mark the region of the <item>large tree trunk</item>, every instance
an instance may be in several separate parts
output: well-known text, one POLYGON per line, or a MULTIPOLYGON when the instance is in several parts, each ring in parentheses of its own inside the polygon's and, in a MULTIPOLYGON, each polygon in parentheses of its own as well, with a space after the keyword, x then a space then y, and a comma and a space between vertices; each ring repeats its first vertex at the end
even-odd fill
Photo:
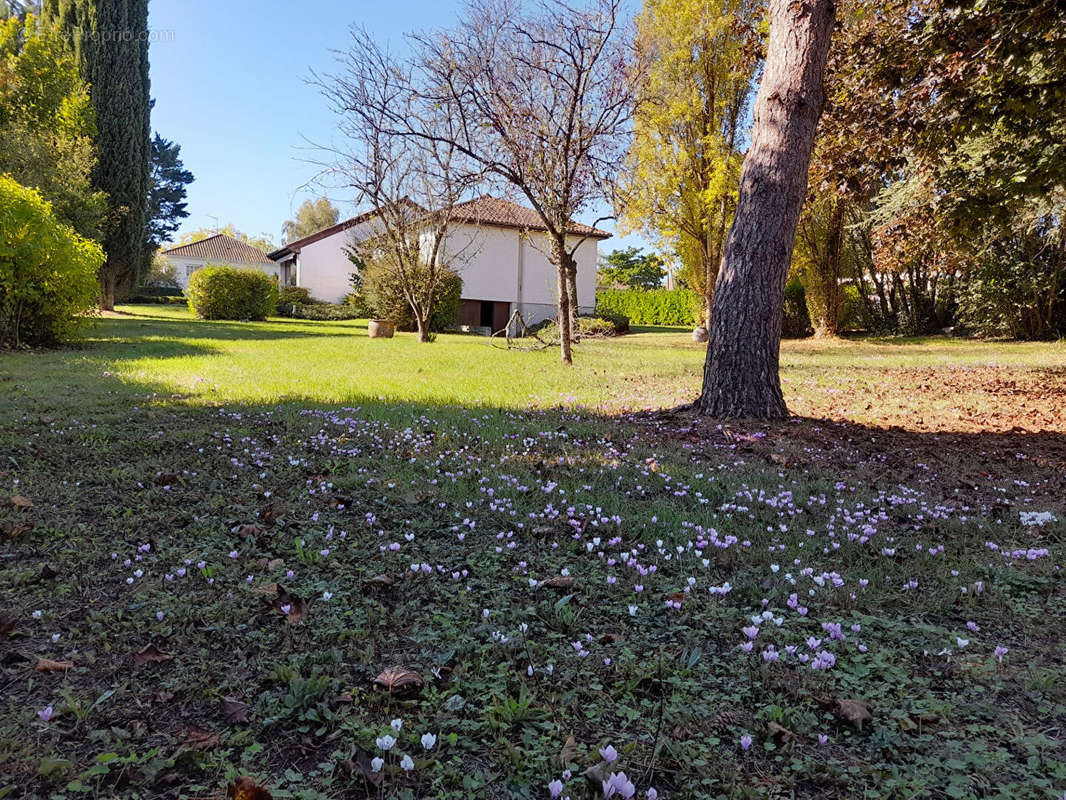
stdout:
POLYGON ((843 288, 841 282, 841 266, 845 201, 837 197, 833 201, 827 228, 825 248, 820 263, 815 264, 821 297, 821 304, 813 324, 816 338, 834 337, 839 334, 843 304, 843 288))
POLYGON ((570 254, 565 254, 564 259, 566 263, 567 280, 566 282, 571 324, 571 334, 576 337, 580 335, 579 319, 580 312, 577 285, 577 269, 575 260, 568 255, 570 254))
POLYGON ((101 269, 98 274, 100 286, 99 306, 101 310, 110 311, 114 310, 116 290, 116 280, 113 272, 109 270, 106 263, 101 269))
POLYGON ((562 362, 566 364, 572 364, 572 322, 569 286, 569 259, 564 238, 553 237, 551 245, 551 259, 557 269, 557 286, 558 324, 562 362))
POLYGON ((832 0, 770 0, 770 35, 766 66, 755 107, 752 142, 743 165, 736 214, 727 242, 715 289, 709 342, 701 396, 696 407, 702 414, 723 418, 783 418, 788 414, 780 386, 779 354, 785 284, 801 208, 806 193, 808 168, 816 127, 824 102, 823 76, 836 9, 832 0))

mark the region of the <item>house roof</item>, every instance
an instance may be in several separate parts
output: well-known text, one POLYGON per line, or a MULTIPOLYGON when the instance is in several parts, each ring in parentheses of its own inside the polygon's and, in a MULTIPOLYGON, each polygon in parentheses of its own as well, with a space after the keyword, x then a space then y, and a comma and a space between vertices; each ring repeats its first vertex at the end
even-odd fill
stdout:
MULTIPOLYGON (((456 205, 453 211, 455 220, 486 226, 545 231, 546 227, 541 221, 539 215, 533 210, 510 201, 487 195, 456 205)), ((269 254, 270 259, 277 260, 285 256, 299 252, 303 247, 355 226, 373 217, 377 213, 374 209, 292 242, 269 254)), ((611 233, 573 221, 567 233, 601 239, 611 238, 611 233)))
MULTIPOLYGON (((507 200, 489 195, 484 195, 473 200, 457 205, 454 210, 457 219, 481 225, 543 231, 547 230, 537 211, 507 200)), ((611 233, 580 223, 571 221, 567 233, 601 239, 611 238, 611 233)))
POLYGON ((261 263, 271 263, 271 260, 264 251, 228 235, 219 233, 203 239, 163 251, 165 255, 203 259, 207 261, 261 263))
MULTIPOLYGON (((269 258, 275 261, 285 256, 297 253, 304 247, 339 232, 346 230, 374 217, 378 213, 375 208, 349 219, 339 222, 327 228, 288 243, 282 247, 268 254, 269 258)), ((405 203, 422 212, 422 208, 405 197, 398 203, 405 203)))

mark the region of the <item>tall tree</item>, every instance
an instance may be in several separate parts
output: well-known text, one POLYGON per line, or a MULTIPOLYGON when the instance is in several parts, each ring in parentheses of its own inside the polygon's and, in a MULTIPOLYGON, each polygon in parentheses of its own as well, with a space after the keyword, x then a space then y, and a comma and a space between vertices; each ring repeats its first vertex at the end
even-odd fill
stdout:
POLYGON ((325 197, 321 197, 315 200, 306 199, 299 207, 294 218, 284 221, 282 228, 282 234, 285 242, 290 242, 315 233, 337 223, 339 216, 339 210, 325 197))
POLYGON ((156 133, 152 141, 151 167, 147 205, 147 234, 146 257, 151 259, 157 249, 172 236, 183 220, 189 216, 186 203, 187 187, 194 179, 193 173, 185 169, 180 157, 180 146, 156 133))
POLYGON ((622 250, 615 250, 600 259, 598 267, 598 282, 606 286, 621 285, 629 288, 650 289, 661 287, 666 271, 663 259, 655 253, 644 254, 641 248, 630 247, 622 250))
POLYGON ((741 163, 742 122, 748 110, 752 81, 761 58, 762 40, 756 25, 757 3, 752 0, 647 0, 637 19, 637 45, 647 65, 638 89, 634 117, 634 135, 620 183, 618 201, 625 230, 639 230, 658 241, 662 248, 680 254, 684 279, 705 296, 705 314, 709 317, 714 286, 726 234, 733 212, 741 163))
POLYGON ((81 235, 90 238, 99 238, 107 206, 106 195, 93 188, 90 176, 96 161, 92 140, 95 131, 94 114, 87 89, 71 56, 55 36, 32 15, 22 19, 12 17, 0 22, 0 173, 7 173, 23 185, 35 188, 51 203, 58 219, 69 224, 81 235))
POLYGON ((96 135, 97 163, 93 172, 94 185, 108 195, 110 212, 104 230, 105 263, 100 272, 102 308, 113 308, 116 295, 131 291, 148 262, 145 256, 150 155, 150 116, 147 0, 45 0, 42 11, 44 20, 56 23, 71 46, 82 76, 90 86, 90 96, 96 112, 96 135))
POLYGON ((834 0, 771 0, 769 42, 765 69, 755 106, 752 142, 743 164, 735 219, 729 233, 715 291, 702 392, 696 407, 700 413, 716 417, 782 418, 788 415, 778 375, 784 289, 795 239, 796 230, 807 187, 807 173, 818 120, 824 101, 823 77, 835 16, 834 0))
POLYGON ((440 284, 456 261, 462 259, 467 248, 452 240, 457 208, 463 199, 481 180, 481 168, 460 152, 454 142, 457 121, 442 110, 417 109, 424 136, 411 136, 395 129, 395 112, 399 103, 412 108, 410 67, 396 60, 365 31, 353 31, 352 45, 343 58, 344 74, 319 84, 338 116, 345 146, 332 152, 332 161, 324 165, 324 172, 355 192, 357 202, 375 211, 368 234, 352 243, 350 256, 354 263, 362 263, 395 293, 403 296, 412 311, 420 343, 431 341, 430 321, 433 317, 440 284))
POLYGON ((406 136, 447 143, 489 176, 526 198, 547 230, 547 255, 557 272, 561 358, 572 364, 572 333, 578 309, 575 254, 581 238, 575 237, 572 218, 608 196, 628 139, 635 71, 621 12, 622 0, 596 0, 577 6, 560 0, 527 7, 516 0, 471 0, 456 30, 414 35, 408 85, 388 110, 393 131, 406 136), (446 132, 440 131, 440 118, 452 120, 446 132))

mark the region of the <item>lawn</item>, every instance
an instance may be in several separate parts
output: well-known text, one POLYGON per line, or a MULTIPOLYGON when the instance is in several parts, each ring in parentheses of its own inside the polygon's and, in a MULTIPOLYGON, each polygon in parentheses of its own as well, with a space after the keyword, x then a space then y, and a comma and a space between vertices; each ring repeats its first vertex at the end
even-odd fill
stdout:
POLYGON ((360 322, 207 323, 166 307, 129 307, 97 323, 83 348, 0 356, 0 743, 0 797, 219 798, 242 775, 282 798, 596 798, 657 790, 659 798, 823 797, 872 798, 951 797, 1060 798, 1066 788, 1066 588, 1061 575, 1066 527, 1066 346, 935 339, 783 343, 783 385, 795 418, 785 423, 717 425, 671 409, 697 393, 703 354, 684 332, 640 331, 624 338, 581 342, 573 369, 561 367, 554 352, 505 351, 477 338, 445 335, 425 346, 408 335, 372 342, 360 322))

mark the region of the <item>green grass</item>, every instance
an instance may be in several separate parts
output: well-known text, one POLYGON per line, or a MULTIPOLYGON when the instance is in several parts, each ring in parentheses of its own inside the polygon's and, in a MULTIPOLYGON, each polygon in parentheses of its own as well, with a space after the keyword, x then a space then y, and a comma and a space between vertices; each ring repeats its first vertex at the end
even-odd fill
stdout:
POLYGON ((633 412, 690 401, 698 390, 703 354, 684 332, 643 331, 620 339, 582 342, 573 369, 558 364, 555 352, 502 351, 477 338, 445 335, 427 346, 407 335, 371 342, 358 322, 207 323, 172 308, 131 308, 97 323, 92 339, 76 350, 0 354, 0 797, 218 798, 238 775, 250 775, 280 798, 543 798, 556 778, 573 800, 602 796, 580 773, 601 768, 600 748, 616 747, 615 769, 668 798, 1060 797, 1066 788, 1062 544, 1066 530, 1066 427, 1061 416, 1066 354, 1063 344, 994 344, 942 339, 783 343, 783 380, 788 403, 804 416, 782 424, 719 426, 687 416, 633 412), (374 684, 383 669, 414 669, 424 681, 418 691, 389 693, 374 684), (404 722, 381 772, 370 765, 393 718, 404 722), (72 662, 67 671, 37 671, 39 659, 72 662), (744 630, 766 610, 749 653, 744 630), (1023 523, 1022 512, 1050 512, 1043 525, 1023 523), (819 652, 836 660, 825 671, 810 667, 819 652), (427 731, 440 736, 431 750, 418 741, 427 731))

